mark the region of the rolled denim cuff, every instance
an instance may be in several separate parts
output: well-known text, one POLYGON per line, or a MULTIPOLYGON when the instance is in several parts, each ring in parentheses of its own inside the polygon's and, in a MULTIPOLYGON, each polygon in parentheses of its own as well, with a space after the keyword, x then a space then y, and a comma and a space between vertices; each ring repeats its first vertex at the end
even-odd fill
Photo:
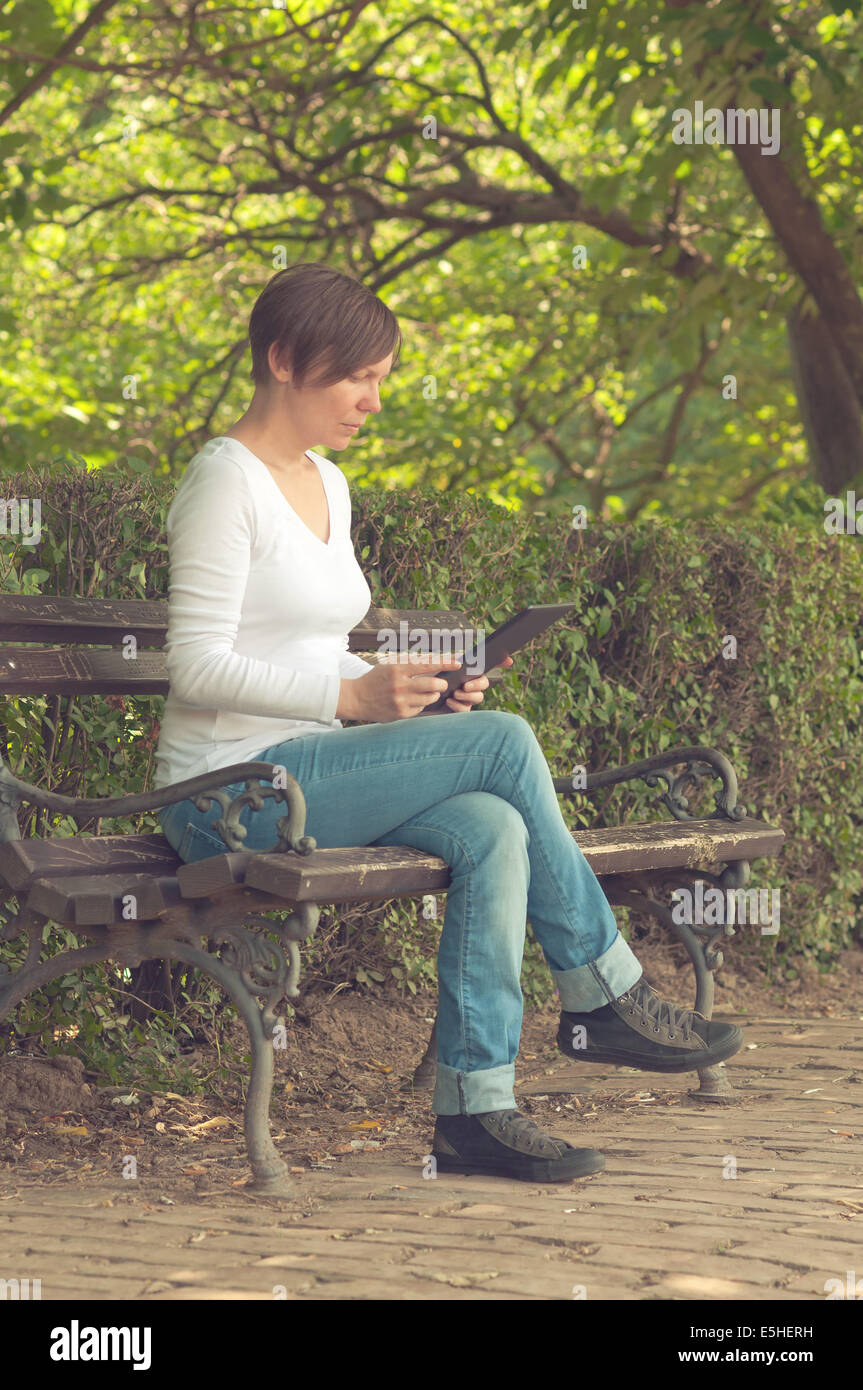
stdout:
POLYGON ((514 1086, 515 1066, 511 1064, 470 1072, 456 1070, 438 1062, 436 1084, 432 1106, 434 1112, 441 1115, 470 1114, 517 1108, 514 1096, 514 1086))
POLYGON ((601 1007, 622 996, 642 975, 642 966, 622 936, 618 934, 610 947, 593 962, 562 972, 550 971, 559 991, 561 1010, 568 1012, 588 1012, 601 1007))

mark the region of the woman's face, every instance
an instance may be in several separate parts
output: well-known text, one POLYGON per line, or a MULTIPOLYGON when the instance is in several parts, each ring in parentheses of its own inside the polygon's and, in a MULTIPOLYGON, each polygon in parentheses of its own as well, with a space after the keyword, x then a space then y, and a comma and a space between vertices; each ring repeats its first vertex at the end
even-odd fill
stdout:
POLYGON ((308 381, 302 388, 296 389, 288 384, 288 406, 292 424, 298 435, 309 441, 308 447, 318 444, 339 450, 347 447, 371 413, 378 413, 381 409, 379 385, 391 370, 394 354, 390 353, 386 358, 357 370, 353 375, 329 386, 319 387, 308 381))

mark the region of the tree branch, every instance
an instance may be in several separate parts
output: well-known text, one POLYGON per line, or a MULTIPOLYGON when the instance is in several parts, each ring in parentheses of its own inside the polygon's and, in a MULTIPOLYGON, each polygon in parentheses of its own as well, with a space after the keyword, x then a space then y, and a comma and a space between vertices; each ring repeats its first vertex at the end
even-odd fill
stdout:
POLYGON ((51 78, 58 67, 63 65, 66 59, 80 44, 82 40, 94 27, 100 23, 110 10, 116 8, 121 0, 98 0, 92 10, 63 43, 53 57, 44 62, 42 67, 30 77, 18 93, 7 102, 0 112, 0 127, 4 124, 25 102, 51 78))

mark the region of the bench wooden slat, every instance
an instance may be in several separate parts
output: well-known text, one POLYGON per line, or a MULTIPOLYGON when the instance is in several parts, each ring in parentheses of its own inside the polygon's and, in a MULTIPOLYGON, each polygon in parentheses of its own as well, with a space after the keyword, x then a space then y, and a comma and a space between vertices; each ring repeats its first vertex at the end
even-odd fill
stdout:
MULTIPOLYGON (((135 696, 167 695, 169 687, 166 659, 162 652, 139 651, 135 659, 126 659, 120 650, 11 647, 0 649, 0 691, 6 696, 33 694, 78 695, 99 693, 135 696)), ((491 687, 503 679, 504 671, 499 668, 488 673, 491 687)), ((378 656, 377 650, 363 653, 365 659, 374 663, 378 656)))
POLYGON ((144 646, 163 646, 167 632, 168 602, 163 600, 124 600, 5 594, 0 596, 0 639, 26 642, 55 641, 103 644, 119 643, 125 635, 131 634, 144 646))
POLYGON ((164 653, 139 650, 135 659, 126 659, 120 650, 10 647, 0 650, 0 688, 5 696, 29 694, 74 694, 167 695, 170 687, 164 653))
MULTIPOLYGON (((183 897, 206 897, 244 879, 245 885, 294 902, 312 901, 322 903, 357 902, 443 890, 449 882, 449 868, 442 859, 405 846, 369 846, 361 848, 318 849, 307 856, 252 853, 217 856, 178 867, 177 876, 183 897)), ((785 839, 782 829, 748 818, 736 823, 705 819, 687 823, 643 822, 622 827, 572 831, 573 836, 596 876, 669 868, 704 866, 713 861, 727 862, 778 854, 785 839)))
POLYGON ((164 836, 157 832, 145 835, 121 835, 99 836, 90 835, 58 836, 49 838, 29 837, 0 844, 0 876, 13 892, 18 893, 32 884, 36 878, 54 879, 82 874, 130 874, 153 871, 173 876, 182 861, 164 836))
MULTIPOLYGON (((169 608, 167 600, 122 600, 4 594, 0 598, 0 639, 21 642, 46 642, 118 644, 131 633, 142 646, 163 647, 167 634, 169 608)), ((372 606, 349 635, 350 650, 375 649, 378 630, 398 627, 402 621, 415 628, 449 628, 460 630, 471 628, 471 620, 465 613, 447 609, 433 610, 404 610, 372 606)))
POLYGON ((80 926, 128 925, 130 919, 124 914, 129 895, 134 895, 136 902, 135 921, 143 922, 160 917, 168 908, 181 902, 182 898, 176 878, 134 873, 122 875, 110 875, 98 878, 62 877, 53 880, 35 879, 26 898, 26 906, 56 922, 73 927, 80 926))

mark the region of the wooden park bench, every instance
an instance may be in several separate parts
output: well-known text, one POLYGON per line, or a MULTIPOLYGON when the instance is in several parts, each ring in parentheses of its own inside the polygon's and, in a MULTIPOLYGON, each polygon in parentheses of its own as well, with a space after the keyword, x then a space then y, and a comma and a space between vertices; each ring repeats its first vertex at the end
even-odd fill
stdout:
MULTIPOLYGON (((32 990, 89 963, 109 961, 128 968, 150 960, 176 960, 209 973, 234 1003, 250 1031, 252 1064, 244 1118, 253 1192, 277 1195, 291 1190, 286 1168, 269 1135, 269 1107, 274 1071, 274 1044, 284 1034, 278 1006, 299 994, 299 943, 313 936, 322 904, 354 903, 443 893, 450 880, 445 861, 408 847, 317 848, 305 830, 303 789, 288 775, 285 787, 273 785, 273 764, 259 761, 240 763, 145 794, 77 800, 20 781, 6 768, 0 748, 0 873, 7 919, 0 940, 30 936, 25 963, 13 973, 0 965, 0 1021, 32 990), (225 853, 185 865, 162 834, 80 834, 81 823, 150 812, 188 798, 206 812, 215 798, 223 813, 215 828, 225 843, 225 853), (273 795, 286 803, 277 843, 265 851, 244 850, 240 813, 273 795), (75 819, 80 831, 72 836, 22 838, 17 811, 23 802, 75 819), (43 957, 44 923, 62 925, 90 943, 43 957), (230 802, 220 787, 243 782, 246 790, 230 802), (260 914, 285 909, 282 922, 260 914)), ((635 779, 666 786, 659 798, 674 819, 572 832, 611 903, 655 915, 683 943, 695 970, 695 1008, 709 1019, 713 1004, 713 972, 723 961, 717 940, 734 932, 733 926, 679 924, 661 898, 670 889, 704 883, 738 891, 749 881, 751 860, 780 853, 783 830, 747 817, 737 800, 737 779, 729 760, 712 748, 686 745, 645 760, 586 776, 585 794, 635 779), (722 784, 710 817, 692 818, 684 792, 709 777, 722 784)), ((17 644, 0 649, 0 688, 5 696, 165 695, 169 685, 162 647, 167 633, 168 605, 165 601, 124 601, 4 595, 0 597, 0 639, 17 644)), ((463 613, 372 609, 350 636, 350 649, 373 656, 380 629, 469 630, 472 625, 463 613)), ((731 1091, 721 1067, 701 1070, 699 1096, 723 1100, 731 1091)), ((434 1079, 434 1034, 413 1079, 418 1088, 430 1088, 434 1079)), ((555 778, 557 791, 574 795, 573 778, 555 778)))

